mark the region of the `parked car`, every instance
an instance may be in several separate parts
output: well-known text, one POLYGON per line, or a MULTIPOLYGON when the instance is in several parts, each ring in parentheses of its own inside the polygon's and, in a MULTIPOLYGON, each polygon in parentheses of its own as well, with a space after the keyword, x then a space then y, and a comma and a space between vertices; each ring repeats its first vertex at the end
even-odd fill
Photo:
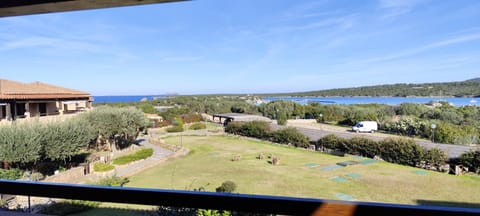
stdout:
POLYGON ((368 132, 373 133, 378 130, 378 126, 377 122, 373 121, 361 121, 356 124, 356 125, 352 127, 352 131, 357 132, 368 132))

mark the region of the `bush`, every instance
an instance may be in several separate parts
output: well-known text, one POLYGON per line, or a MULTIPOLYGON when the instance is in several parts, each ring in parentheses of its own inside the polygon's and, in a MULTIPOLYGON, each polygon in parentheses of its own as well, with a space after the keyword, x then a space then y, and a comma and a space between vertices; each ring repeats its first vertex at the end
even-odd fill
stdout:
POLYGON ((428 111, 428 109, 424 104, 410 103, 402 103, 397 107, 395 108, 396 114, 399 115, 410 115, 414 116, 419 117, 423 114, 428 111))
POLYGON ((195 114, 191 113, 189 114, 185 114, 181 115, 181 119, 182 118, 184 123, 188 123, 199 122, 203 120, 203 118, 201 114, 195 114))
POLYGON ((104 172, 112 170, 115 168, 113 165, 101 162, 98 162, 94 164, 94 171, 97 172, 104 172))
POLYGON ((428 163, 434 165, 441 165, 445 164, 448 159, 448 157, 446 153, 442 150, 437 148, 431 148, 433 149, 429 149, 424 152, 423 160, 428 163))
POLYGON ((69 215, 77 213, 82 212, 95 208, 96 208, 101 204, 98 202, 93 201, 73 200, 69 200, 67 201, 55 203, 44 208, 41 212, 41 214, 56 215, 62 216, 65 215, 69 215))
POLYGON ((165 120, 161 121, 159 121, 156 126, 160 128, 163 127, 169 126, 173 124, 169 121, 165 120))
POLYGON ((122 186, 129 182, 129 179, 124 177, 113 176, 113 177, 101 179, 101 180, 95 183, 96 185, 105 186, 122 186))
POLYGON ((245 123, 241 126, 240 133, 241 135, 245 136, 258 138, 262 139, 266 139, 270 137, 270 128, 267 122, 257 121, 252 121, 250 122, 245 123))
POLYGON ((460 163, 465 166, 469 168, 469 170, 478 174, 479 172, 480 174, 480 150, 475 150, 477 151, 471 151, 464 153, 460 156, 460 163))
POLYGON ((316 144, 320 147, 343 151, 346 153, 355 154, 359 154, 363 156, 372 157, 378 155, 387 162, 413 166, 422 161, 436 165, 442 165, 447 160, 447 156, 445 152, 439 149, 433 149, 427 150, 413 141, 408 139, 388 138, 378 142, 364 138, 359 137, 355 137, 349 140, 337 137, 334 135, 327 135, 318 140, 316 144))
POLYGON ((410 139, 402 139, 404 138, 396 139, 392 138, 388 138, 381 141, 380 140, 379 153, 384 160, 390 162, 405 165, 415 166, 418 163, 423 160, 425 149, 410 139))
POLYGON ((147 103, 142 103, 142 102, 137 105, 137 108, 141 110, 142 112, 150 114, 157 114, 159 113, 157 109, 151 104, 147 103))
POLYGON ((228 133, 235 134, 239 134, 241 133, 241 129, 243 124, 240 122, 229 122, 226 126, 225 128, 225 132, 228 133))
POLYGON ((183 126, 172 126, 174 127, 170 127, 165 130, 169 133, 182 132, 184 131, 184 130, 183 126))
POLYGON ((197 130, 206 129, 206 124, 204 123, 195 123, 189 126, 190 131, 191 130, 197 130))
POLYGON ((132 154, 120 157, 113 160, 113 164, 118 165, 122 165, 127 164, 131 162, 143 159, 145 159, 153 155, 153 150, 152 148, 148 148, 146 149, 142 149, 132 154))
POLYGON ((302 147, 307 148, 309 145, 309 138, 303 134, 298 131, 297 129, 293 128, 287 128, 279 130, 278 130, 272 133, 272 141, 274 142, 286 144, 291 144, 295 146, 296 147, 302 147))
POLYGON ((318 147, 323 149, 328 148, 326 149, 340 150, 344 151, 346 150, 345 146, 346 144, 344 143, 348 142, 348 140, 336 136, 332 134, 329 134, 319 139, 317 142, 318 147))
POLYGON ((0 179, 3 179, 14 180, 22 178, 23 175, 23 171, 19 169, 0 169, 0 179))
POLYGON ((277 124, 280 125, 286 125, 288 118, 285 112, 279 112, 276 117, 277 119, 277 124))
POLYGON ((216 188, 216 192, 220 192, 231 193, 235 191, 236 189, 236 184, 232 181, 226 181, 222 183, 221 186, 220 186, 216 188))
MULTIPOLYGON (((348 151, 352 153, 357 153, 362 156, 373 158, 375 156, 379 154, 379 143, 373 140, 361 137, 353 137, 353 138, 349 140, 349 142, 348 151)), ((347 147, 348 146, 344 147, 347 148, 347 147)))

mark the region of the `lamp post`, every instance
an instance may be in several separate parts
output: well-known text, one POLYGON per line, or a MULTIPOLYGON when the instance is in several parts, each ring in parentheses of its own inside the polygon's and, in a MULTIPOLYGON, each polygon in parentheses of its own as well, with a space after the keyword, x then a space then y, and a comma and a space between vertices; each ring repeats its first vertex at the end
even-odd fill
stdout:
MULTIPOLYGON (((26 173, 26 179, 27 181, 31 181, 31 172, 27 170, 25 173, 26 173)), ((28 195, 28 212, 31 213, 31 202, 30 195, 28 195)))
POLYGON ((321 113, 319 114, 320 120, 320 128, 322 131, 322 127, 321 123, 323 123, 323 114, 321 113))
POLYGON ((432 134, 432 142, 435 143, 434 136, 434 131, 436 127, 436 124, 431 124, 432 134))

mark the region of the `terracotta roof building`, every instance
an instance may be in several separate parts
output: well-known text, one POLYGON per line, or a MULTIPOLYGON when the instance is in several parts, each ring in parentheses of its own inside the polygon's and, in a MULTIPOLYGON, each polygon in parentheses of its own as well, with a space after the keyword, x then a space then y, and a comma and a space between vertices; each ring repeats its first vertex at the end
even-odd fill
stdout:
POLYGON ((0 79, 0 119, 13 120, 17 118, 27 118, 35 116, 56 115, 60 115, 66 113, 72 113, 82 111, 91 108, 92 97, 89 93, 62 87, 39 82, 27 83, 23 83, 15 81, 0 79))

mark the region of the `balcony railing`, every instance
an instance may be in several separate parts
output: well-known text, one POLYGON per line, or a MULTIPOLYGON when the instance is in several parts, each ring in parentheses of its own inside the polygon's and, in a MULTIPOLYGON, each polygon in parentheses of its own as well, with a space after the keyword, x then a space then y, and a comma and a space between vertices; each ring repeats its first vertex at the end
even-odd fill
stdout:
POLYGON ((480 215, 480 209, 426 206, 360 202, 346 202, 307 198, 238 194, 188 191, 142 188, 111 187, 37 182, 0 180, 0 193, 30 196, 110 202, 165 206, 194 208, 227 210, 245 212, 290 215, 400 215, 433 215, 437 216, 448 215, 480 215))

